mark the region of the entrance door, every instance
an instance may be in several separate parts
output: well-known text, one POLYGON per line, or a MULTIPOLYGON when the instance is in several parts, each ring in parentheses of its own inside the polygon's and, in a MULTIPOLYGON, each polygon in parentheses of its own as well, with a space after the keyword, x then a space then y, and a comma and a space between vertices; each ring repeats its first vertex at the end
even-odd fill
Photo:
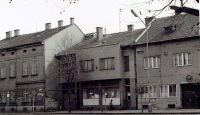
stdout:
POLYGON ((183 84, 181 85, 182 93, 182 107, 185 109, 200 109, 200 89, 199 91, 200 87, 200 84, 183 84))

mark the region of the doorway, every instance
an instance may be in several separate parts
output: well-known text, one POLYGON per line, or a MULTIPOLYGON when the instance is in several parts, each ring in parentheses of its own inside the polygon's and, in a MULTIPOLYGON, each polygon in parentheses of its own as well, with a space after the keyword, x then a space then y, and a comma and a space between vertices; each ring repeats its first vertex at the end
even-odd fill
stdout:
POLYGON ((200 89, 199 91, 200 87, 200 84, 198 83, 193 83, 189 84, 183 84, 181 85, 182 97, 182 105, 183 109, 200 109, 200 89))

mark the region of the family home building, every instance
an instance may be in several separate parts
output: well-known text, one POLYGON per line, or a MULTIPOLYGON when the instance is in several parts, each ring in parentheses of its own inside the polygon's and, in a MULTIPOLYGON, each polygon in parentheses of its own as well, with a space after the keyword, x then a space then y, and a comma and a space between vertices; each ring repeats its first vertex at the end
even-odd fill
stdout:
POLYGON ((32 111, 32 105, 35 104, 35 110, 43 110, 49 107, 55 107, 57 106, 55 102, 51 97, 51 91, 55 90, 54 86, 55 86, 59 83, 53 82, 52 78, 55 78, 55 75, 49 70, 53 63, 55 53, 56 54, 63 49, 59 46, 66 39, 71 39, 72 44, 76 44, 84 39, 84 35, 83 33, 74 22, 74 18, 70 18, 70 24, 66 26, 63 26, 63 20, 58 21, 58 27, 54 28, 51 28, 51 23, 45 23, 45 30, 43 31, 27 34, 20 35, 20 29, 14 30, 14 36, 12 36, 12 31, 6 32, 6 38, 0 41, 0 111, 15 111, 16 109, 19 111, 32 111))
POLYGON ((147 107, 150 101, 153 107, 159 109, 176 108, 195 109, 200 108, 200 94, 199 90, 200 86, 199 82, 200 80, 200 49, 199 26, 199 17, 193 15, 187 14, 176 15, 167 17, 159 18, 153 21, 148 31, 148 49, 147 46, 147 35, 145 34, 140 38, 138 42, 134 44, 136 52, 137 78, 137 86, 140 90, 138 92, 138 105, 139 109, 147 107), (150 85, 150 89, 148 88, 150 85))

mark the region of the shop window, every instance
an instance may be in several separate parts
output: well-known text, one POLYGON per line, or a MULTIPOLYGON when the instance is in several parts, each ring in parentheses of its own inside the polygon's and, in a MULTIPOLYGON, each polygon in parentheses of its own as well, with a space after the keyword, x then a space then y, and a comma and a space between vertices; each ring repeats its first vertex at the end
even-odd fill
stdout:
POLYGON ((179 54, 173 54, 174 67, 175 66, 180 66, 191 65, 191 53, 181 53, 179 54))
POLYGON ((99 98, 98 89, 84 89, 83 92, 83 98, 86 99, 98 99, 99 98))
POLYGON ((106 70, 115 69, 114 59, 116 58, 112 57, 109 57, 111 58, 101 58, 100 61, 100 70, 106 70))
POLYGON ((172 85, 162 85, 161 88, 161 97, 171 97, 176 96, 176 85, 174 84, 172 85))
POLYGON ((120 98, 120 93, 118 88, 107 88, 103 89, 103 92, 102 97, 107 98, 120 98))

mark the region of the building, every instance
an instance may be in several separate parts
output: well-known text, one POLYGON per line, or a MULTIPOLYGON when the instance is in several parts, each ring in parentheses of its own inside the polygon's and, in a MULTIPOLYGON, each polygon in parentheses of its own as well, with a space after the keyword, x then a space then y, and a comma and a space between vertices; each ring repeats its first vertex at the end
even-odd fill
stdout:
POLYGON ((66 26, 63 26, 63 20, 58 21, 58 27, 54 28, 51 28, 51 23, 46 23, 44 31, 37 32, 28 34, 20 35, 20 30, 14 30, 14 36, 12 36, 12 31, 6 32, 6 38, 0 41, 0 97, 1 95, 0 102, 0 107, 1 111, 15 111, 16 109, 19 111, 32 111, 33 104, 36 107, 35 110, 42 110, 46 109, 50 107, 58 107, 53 97, 52 96, 56 89, 55 89, 59 82, 56 82, 55 75, 52 71, 52 65, 54 65, 54 55, 63 50, 63 43, 68 43, 70 38, 70 44, 76 44, 84 39, 84 35, 83 33, 74 22, 74 18, 70 18, 70 24, 66 26))
MULTIPOLYGON (((76 55, 77 69, 78 74, 77 75, 77 80, 73 79, 72 82, 76 82, 78 84, 72 87, 71 99, 70 99, 72 103, 69 104, 69 96, 65 89, 70 89, 67 87, 70 83, 64 80, 61 80, 62 85, 63 97, 63 101, 62 105, 64 109, 69 109, 69 105, 73 108, 90 108, 103 110, 107 109, 110 100, 113 100, 113 102, 115 109, 137 109, 136 92, 135 63, 135 55, 133 51, 132 47, 121 47, 130 44, 144 29, 135 30, 133 25, 128 25, 128 31, 124 32, 103 35, 103 30, 100 26, 96 28, 96 33, 86 34, 85 36, 85 40, 81 42, 74 48, 72 48, 74 52, 67 52, 69 51, 64 52, 64 56, 71 53, 76 55)), ((59 54, 58 56, 62 57, 63 55, 59 54)), ((61 61, 62 64, 65 61, 61 61)), ((69 65, 68 63, 63 65, 69 65)))
MULTIPOLYGON (((145 29, 134 30, 133 25, 128 25, 128 31, 118 33, 103 35, 102 28, 98 27, 96 33, 86 34, 85 39, 76 46, 73 50, 73 52, 65 52, 64 55, 71 54, 76 54, 77 70, 77 79, 72 82, 72 87, 71 99, 73 103, 69 103, 69 96, 66 91, 68 82, 61 80, 63 90, 62 91, 63 101, 62 105, 64 109, 68 109, 70 104, 74 109, 81 108, 106 110, 111 99, 113 102, 115 109, 135 109, 148 108, 149 101, 154 109, 183 108, 200 108, 199 100, 200 94, 198 90, 200 87, 199 83, 200 71, 200 43, 199 34, 198 17, 188 14, 183 14, 155 19, 148 31, 148 44, 147 41, 147 37, 146 32, 136 43, 135 40, 145 29), (150 85, 150 99, 148 91, 150 85)), ((150 22, 152 18, 151 17, 145 19, 146 24, 150 22)), ((58 57, 62 55, 59 53, 58 57)))
POLYGON ((134 44, 135 50, 137 51, 136 55, 137 75, 137 87, 141 89, 142 93, 138 95, 138 106, 140 110, 142 104, 143 108, 148 108, 149 100, 153 107, 157 109, 180 108, 195 109, 200 108, 200 94, 199 90, 200 86, 199 84, 200 76, 200 49, 199 26, 199 17, 188 14, 181 14, 167 17, 159 18, 154 21, 148 31, 148 49, 147 46, 147 37, 146 33, 140 38, 138 42, 134 44), (150 92, 148 89, 150 84, 150 92), (149 96, 149 92, 150 94, 150 99, 149 96))

